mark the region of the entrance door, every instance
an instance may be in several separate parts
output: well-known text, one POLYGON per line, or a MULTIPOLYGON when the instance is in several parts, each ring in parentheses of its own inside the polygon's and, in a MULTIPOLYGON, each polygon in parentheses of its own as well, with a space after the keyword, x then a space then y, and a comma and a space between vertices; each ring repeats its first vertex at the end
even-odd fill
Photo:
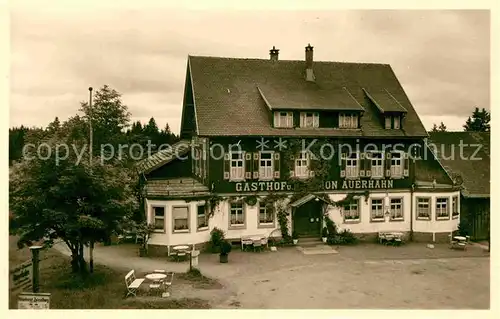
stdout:
POLYGON ((298 235, 300 237, 321 236, 322 214, 322 208, 323 202, 319 202, 312 200, 300 206, 295 208, 293 219, 293 229, 298 235))

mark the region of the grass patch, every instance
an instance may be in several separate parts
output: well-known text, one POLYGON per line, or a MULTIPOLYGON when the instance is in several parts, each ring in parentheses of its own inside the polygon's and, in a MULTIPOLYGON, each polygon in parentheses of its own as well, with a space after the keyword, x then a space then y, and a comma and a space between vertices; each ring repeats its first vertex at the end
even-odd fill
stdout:
MULTIPOLYGON (((53 249, 49 249, 41 251, 40 274, 40 292, 51 292, 51 309, 202 309, 211 308, 207 301, 196 298, 185 298, 181 299, 165 298, 144 295, 140 292, 136 298, 132 297, 126 298, 126 289, 124 280, 125 272, 116 270, 102 265, 95 265, 93 274, 84 276, 71 274, 70 258, 53 249)), ((9 238, 14 244, 9 251, 10 268, 30 258, 29 249, 18 250, 15 246, 15 239, 9 238)), ((11 293, 9 297, 9 309, 17 309, 17 293, 11 293)))
POLYGON ((191 283, 194 288, 205 289, 220 289, 224 287, 217 281, 211 278, 205 276, 201 273, 199 269, 193 267, 192 269, 185 273, 176 274, 177 278, 191 283))

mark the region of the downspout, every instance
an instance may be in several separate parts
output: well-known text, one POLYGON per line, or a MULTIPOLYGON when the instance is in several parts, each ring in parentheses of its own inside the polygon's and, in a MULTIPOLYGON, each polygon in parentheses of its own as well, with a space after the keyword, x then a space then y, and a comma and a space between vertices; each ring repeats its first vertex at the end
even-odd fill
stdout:
POLYGON ((413 224, 414 208, 413 201, 414 195, 414 191, 415 185, 416 184, 412 183, 410 191, 411 196, 410 199, 410 235, 409 237, 410 241, 413 241, 413 224))

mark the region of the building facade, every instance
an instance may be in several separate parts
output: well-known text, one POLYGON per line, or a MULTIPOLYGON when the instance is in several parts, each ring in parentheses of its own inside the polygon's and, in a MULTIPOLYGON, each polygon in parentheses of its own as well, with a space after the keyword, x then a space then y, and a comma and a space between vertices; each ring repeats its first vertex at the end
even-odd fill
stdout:
POLYGON ((460 212, 460 192, 427 145, 427 134, 419 118, 390 66, 385 64, 317 62, 313 58, 313 47, 307 45, 303 61, 279 61, 279 51, 273 47, 269 60, 188 56, 181 127, 181 141, 175 145, 170 145, 139 164, 139 171, 145 185, 145 210, 148 222, 155 225, 156 231, 149 242, 150 250, 159 254, 168 253, 171 246, 182 244, 202 244, 209 241, 211 230, 216 227, 224 230, 228 239, 236 242, 244 235, 262 235, 280 237, 283 229, 300 237, 320 237, 327 216, 341 229, 348 229, 363 239, 375 238, 379 231, 402 231, 411 239, 431 242, 448 240, 448 234, 457 229, 460 212))

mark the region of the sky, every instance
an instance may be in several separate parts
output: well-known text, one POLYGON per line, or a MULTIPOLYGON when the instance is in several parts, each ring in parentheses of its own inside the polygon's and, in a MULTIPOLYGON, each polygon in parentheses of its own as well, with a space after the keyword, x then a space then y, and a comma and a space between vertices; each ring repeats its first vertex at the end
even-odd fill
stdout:
POLYGON ((443 121, 449 130, 462 130, 462 126, 475 107, 490 109, 490 16, 488 11, 336 10, 260 10, 198 9, 194 7, 164 6, 144 0, 140 1, 142 6, 112 5, 120 2, 97 2, 89 1, 78 2, 38 1, 13 2, 11 11, 10 126, 45 126, 57 116, 63 121, 77 113, 81 102, 88 100, 88 86, 99 88, 106 84, 120 92, 124 103, 128 106, 134 121, 146 122, 153 116, 161 129, 167 122, 174 133, 179 133, 187 58, 188 55, 260 58, 267 59, 273 45, 280 50, 280 60, 304 60, 304 46, 310 43, 314 48, 314 59, 324 61, 367 62, 387 63, 391 65, 426 128, 430 130, 433 124, 443 121))

